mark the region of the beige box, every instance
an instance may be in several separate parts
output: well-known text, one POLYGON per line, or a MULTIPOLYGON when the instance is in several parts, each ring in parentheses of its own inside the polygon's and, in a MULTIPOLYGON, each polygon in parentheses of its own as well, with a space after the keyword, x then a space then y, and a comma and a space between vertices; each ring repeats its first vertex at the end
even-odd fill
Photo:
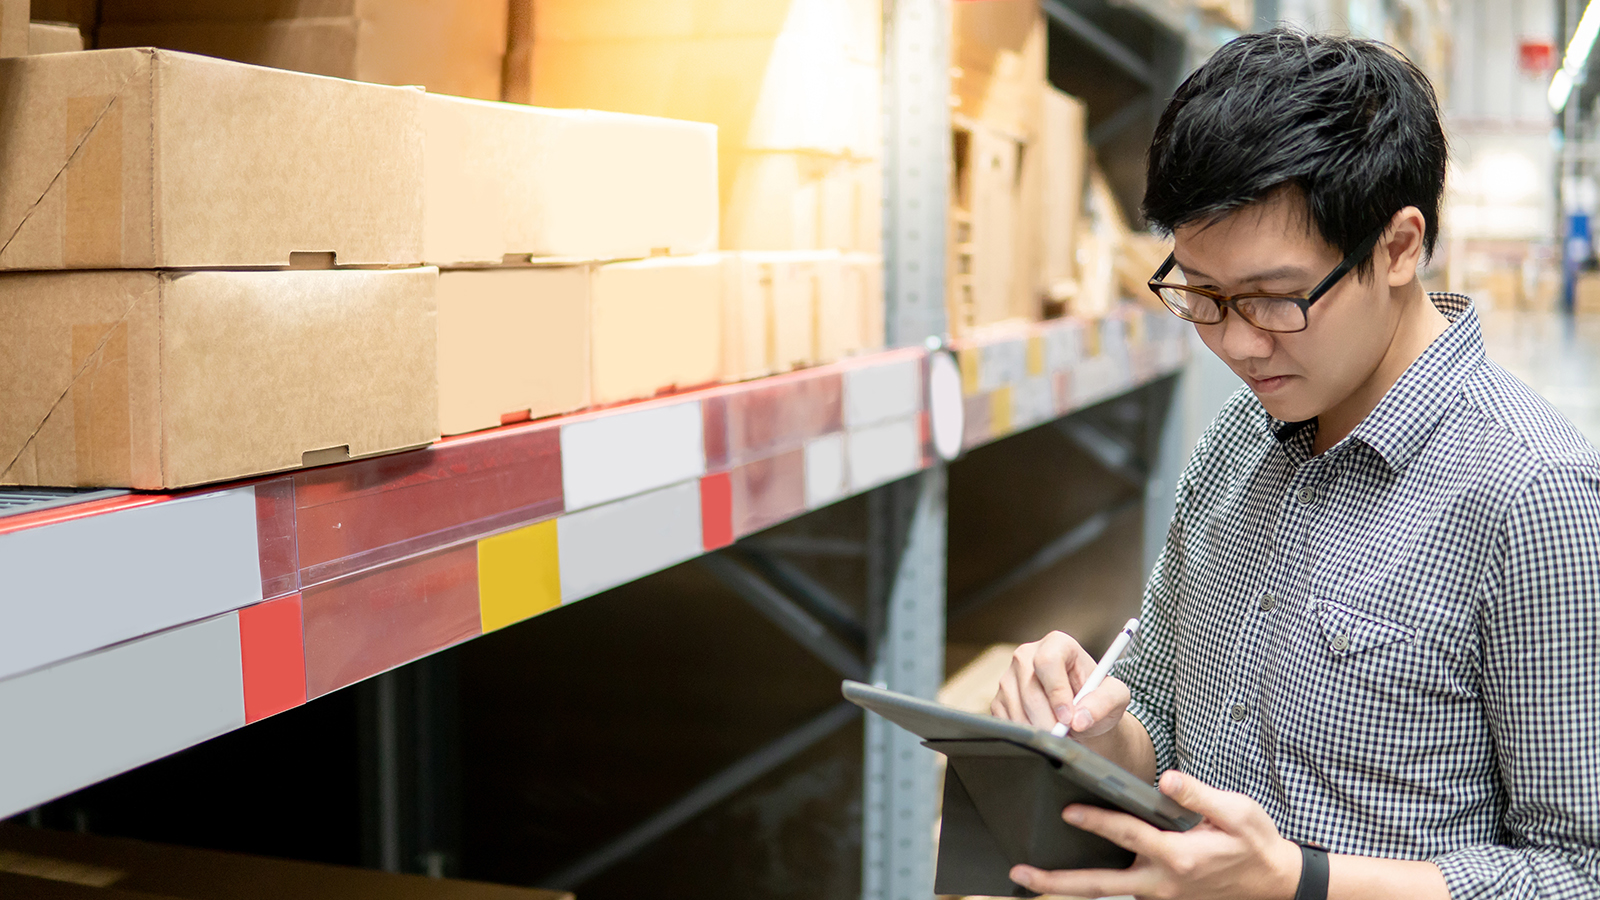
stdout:
POLYGON ((423 157, 419 90, 360 84, 157 50, 125 49, 23 57, 0 61, 0 83, 7 85, 8 113, 0 140, 0 269, 285 266, 297 252, 332 254, 340 265, 416 265, 421 259, 423 157))
POLYGON ((841 47, 846 58, 875 64, 882 56, 882 4, 877 0, 791 0, 784 2, 737 0, 652 0, 647 4, 632 0, 538 0, 538 30, 544 38, 558 40, 627 40, 770 36, 788 32, 823 37, 841 47))
POLYGON ((593 272, 591 303, 591 386, 593 402, 603 404, 648 397, 667 390, 688 388, 718 381, 722 371, 724 270, 721 255, 713 253, 686 257, 665 257, 595 266, 593 272))
POLYGON ((77 25, 49 22, 30 22, 28 37, 28 55, 80 51, 84 49, 82 35, 77 25))
POLYGON ((429 94, 422 101, 425 142, 424 260, 438 264, 499 264, 508 256, 590 259, 627 259, 667 253, 678 255, 714 250, 717 240, 716 128, 707 124, 624 114, 538 108, 429 94))
POLYGON ((25 56, 29 51, 30 0, 0 0, 0 57, 25 56))
POLYGON ((986 123, 1022 140, 1031 140, 1038 132, 1039 94, 1046 88, 1046 27, 1037 0, 988 0, 953 4, 952 44, 954 112, 986 123))
POLYGON ((796 150, 878 159, 881 152, 881 53, 877 48, 879 3, 838 0, 796 0, 792 3, 631 2, 623 12, 616 3, 585 0, 543 0, 536 4, 531 83, 533 101, 542 105, 586 107, 715 123, 727 149, 796 150))
POLYGON ((819 351, 819 362, 831 362, 849 356, 881 350, 885 344, 885 311, 882 256, 874 253, 849 253, 841 255, 839 262, 839 295, 841 299, 836 320, 825 311, 819 319, 819 335, 822 341, 819 351))
POLYGON ((76 25, 85 30, 92 29, 99 17, 100 0, 31 0, 31 20, 55 23, 68 23, 76 25))
POLYGON ((722 245, 727 250, 806 250, 825 249, 877 253, 881 251, 882 166, 877 161, 844 159, 813 154, 753 152, 724 157, 725 176, 731 167, 731 180, 723 192, 722 245))
POLYGON ((231 0, 174 3, 108 3, 97 37, 100 48, 152 46, 308 73, 394 85, 423 85, 430 91, 495 100, 500 99, 507 26, 507 0, 343 0, 339 2, 238 3, 231 0))
POLYGON ((884 334, 881 255, 832 251, 728 251, 724 322, 724 380, 743 380, 808 365, 823 364, 882 347, 884 334))
POLYGON ((948 252, 951 258, 947 302, 952 333, 960 336, 968 329, 1014 318, 1017 275, 1019 208, 1018 175, 1023 146, 1007 133, 979 121, 961 119, 955 137, 955 191, 951 199, 954 227, 948 252))
MULTIPOLYGON (((1574 283, 1574 312, 1586 315, 1600 314, 1600 272, 1588 271, 1580 271, 1574 283)), ((1505 304, 1509 309, 1513 304, 1507 303, 1505 304)))
POLYGON ((838 304, 839 284, 838 252, 810 251, 747 251, 725 253, 729 274, 725 319, 725 379, 734 380, 809 366, 817 362, 819 313, 825 302, 831 307, 838 304))
POLYGON ((1089 154, 1086 133, 1086 106, 1081 100, 1048 87, 1043 96, 1042 132, 1039 141, 1039 153, 1042 171, 1042 271, 1040 278, 1047 289, 1075 277, 1075 252, 1078 222, 1081 217, 1089 154))
POLYGON ((16 893, 24 897, 69 898, 104 896, 105 900, 136 900, 152 896, 191 900, 395 900, 573 900, 568 893, 287 860, 26 827, 0 823, 0 848, 12 877, 44 882, 36 886, 14 881, 16 893), (68 877, 85 886, 80 894, 71 892, 68 877))
POLYGON ((0 274, 0 397, 0 483, 162 489, 225 480, 424 445, 438 436, 435 367, 435 268, 373 270, 152 272, 144 269, 0 274))
POLYGON ((591 274, 586 266, 566 267, 524 267, 441 271, 438 284, 438 377, 440 430, 445 434, 457 434, 580 409, 589 404, 589 307, 591 274))

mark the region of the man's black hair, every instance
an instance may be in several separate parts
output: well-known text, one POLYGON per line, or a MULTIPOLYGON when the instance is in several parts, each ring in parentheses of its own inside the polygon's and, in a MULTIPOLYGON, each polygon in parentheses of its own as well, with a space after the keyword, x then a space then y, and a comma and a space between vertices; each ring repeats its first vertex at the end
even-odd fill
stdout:
MULTIPOLYGON (((1415 205, 1426 219, 1425 250, 1430 257, 1436 243, 1447 152, 1435 91, 1426 76, 1399 52, 1378 42, 1344 36, 1312 35, 1281 28, 1232 39, 1183 82, 1161 116, 1149 149, 1145 217, 1166 234, 1185 224, 1214 220, 1291 185, 1303 196, 1309 218, 1324 240, 1347 255, 1402 208, 1415 205)), ((1357 270, 1364 276, 1371 271, 1370 255, 1357 270)))

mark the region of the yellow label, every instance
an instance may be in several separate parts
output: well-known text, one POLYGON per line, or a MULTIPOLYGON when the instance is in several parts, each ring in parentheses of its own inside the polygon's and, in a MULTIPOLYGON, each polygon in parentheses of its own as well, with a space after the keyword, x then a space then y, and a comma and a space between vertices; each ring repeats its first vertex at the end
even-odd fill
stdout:
POLYGON ((963 395, 970 396, 978 393, 981 353, 981 348, 973 347, 961 348, 957 353, 959 367, 961 371, 963 395))
POLYGON ((997 389, 990 394, 990 408, 991 434, 996 437, 1008 434, 1013 430, 1013 388, 1010 384, 997 389))
POLYGON ((1035 334, 1028 337, 1026 350, 1027 356, 1027 373, 1031 376, 1036 376, 1044 373, 1044 344, 1042 335, 1035 334))
POLYGON ((560 600, 557 523, 552 519, 478 541, 478 566, 481 623, 484 633, 501 628, 559 606, 560 600))

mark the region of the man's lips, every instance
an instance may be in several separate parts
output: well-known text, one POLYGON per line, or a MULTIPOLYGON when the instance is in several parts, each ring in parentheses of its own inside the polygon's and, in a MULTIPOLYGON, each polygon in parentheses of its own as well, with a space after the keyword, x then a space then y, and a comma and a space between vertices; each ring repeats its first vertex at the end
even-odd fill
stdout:
POLYGON ((1291 376, 1285 375, 1257 377, 1245 375, 1245 380, 1253 390, 1259 393, 1264 392, 1273 392, 1286 384, 1291 376))

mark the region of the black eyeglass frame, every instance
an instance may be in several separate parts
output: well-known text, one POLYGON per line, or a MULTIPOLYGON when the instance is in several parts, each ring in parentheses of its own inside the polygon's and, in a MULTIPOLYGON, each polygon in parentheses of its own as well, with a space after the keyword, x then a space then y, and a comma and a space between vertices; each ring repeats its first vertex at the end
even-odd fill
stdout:
POLYGON ((1148 286, 1168 309, 1181 319, 1199 324, 1217 324, 1223 321, 1229 309, 1255 328, 1274 333, 1296 333, 1305 330, 1309 324, 1309 307, 1316 302, 1371 253, 1388 226, 1387 221, 1367 237, 1333 270, 1306 295, 1263 292, 1247 292, 1230 295, 1188 285, 1168 284, 1161 281, 1176 265, 1175 253, 1170 253, 1163 264, 1149 279, 1148 286), (1298 329, 1287 330, 1265 328, 1239 309, 1237 300, 1254 298, 1291 301, 1298 305, 1302 314, 1302 324, 1298 329), (1214 301, 1219 309, 1219 317, 1212 322, 1193 318, 1174 308, 1161 293, 1162 287, 1197 293, 1214 301))

